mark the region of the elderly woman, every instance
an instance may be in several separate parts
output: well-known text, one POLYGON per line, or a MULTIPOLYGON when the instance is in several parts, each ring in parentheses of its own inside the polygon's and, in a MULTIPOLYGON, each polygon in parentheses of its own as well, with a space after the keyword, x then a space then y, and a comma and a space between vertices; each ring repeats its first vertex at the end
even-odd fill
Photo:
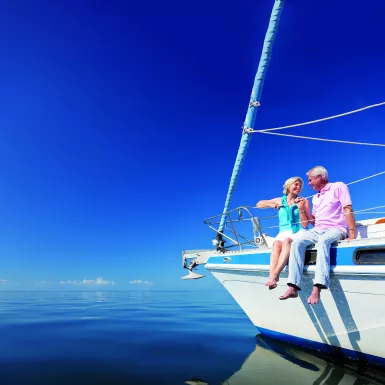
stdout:
POLYGON ((283 197, 259 201, 256 206, 258 208, 274 208, 279 210, 279 232, 273 244, 270 260, 270 276, 265 285, 272 289, 276 288, 279 280, 279 275, 286 265, 289 257, 291 244, 300 230, 308 228, 308 219, 300 221, 300 210, 307 210, 304 212, 310 212, 310 207, 307 199, 299 198, 299 193, 301 192, 304 182, 300 177, 291 177, 284 182, 283 197), (299 206, 296 204, 301 201, 299 206))

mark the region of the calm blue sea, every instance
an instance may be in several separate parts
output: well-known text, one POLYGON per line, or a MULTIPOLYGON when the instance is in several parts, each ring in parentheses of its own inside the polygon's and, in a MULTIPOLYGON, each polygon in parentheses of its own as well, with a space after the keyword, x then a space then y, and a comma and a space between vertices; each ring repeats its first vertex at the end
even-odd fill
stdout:
POLYGON ((385 383, 381 372, 373 372, 328 360, 291 346, 256 337, 256 330, 235 302, 224 292, 166 292, 152 291, 130 292, 0 292, 0 385, 35 384, 106 384, 110 385, 121 384, 240 384, 355 384, 385 383))

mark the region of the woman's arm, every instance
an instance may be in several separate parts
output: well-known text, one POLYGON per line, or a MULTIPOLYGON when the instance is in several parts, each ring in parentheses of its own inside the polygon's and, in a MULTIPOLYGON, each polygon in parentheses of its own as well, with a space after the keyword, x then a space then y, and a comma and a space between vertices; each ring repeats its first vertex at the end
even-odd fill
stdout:
POLYGON ((278 208, 281 204, 281 198, 273 198, 275 199, 267 200, 262 200, 257 203, 256 206, 258 208, 264 209, 265 208, 273 208, 278 209, 278 208))

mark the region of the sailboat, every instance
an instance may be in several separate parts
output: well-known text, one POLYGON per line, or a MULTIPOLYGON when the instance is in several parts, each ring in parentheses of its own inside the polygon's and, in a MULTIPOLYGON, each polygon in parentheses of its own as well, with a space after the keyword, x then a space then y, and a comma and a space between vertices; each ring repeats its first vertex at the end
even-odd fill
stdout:
MULTIPOLYGON (((189 273, 182 279, 196 279, 204 277, 198 271, 198 266, 203 265, 228 291, 257 328, 258 333, 271 338, 357 360, 370 364, 385 366, 385 219, 380 216, 356 222, 357 239, 339 241, 332 245, 330 256, 331 273, 329 289, 322 292, 322 299, 316 306, 310 306, 307 301, 312 289, 317 254, 314 245, 309 247, 306 252, 304 276, 299 298, 286 301, 277 301, 277 290, 267 290, 265 283, 269 275, 270 255, 274 237, 267 235, 263 225, 267 217, 261 217, 255 207, 243 206, 230 209, 231 200, 252 134, 256 132, 253 128, 260 101, 265 77, 285 0, 275 0, 269 23, 245 121, 238 153, 235 163, 223 212, 206 219, 205 223, 216 232, 212 249, 188 250, 182 252, 182 263, 189 273), (230 242, 229 246, 225 246, 225 241, 230 242)), ((346 115, 381 106, 385 103, 378 103, 361 109, 296 125, 313 124, 324 120, 340 118, 346 115)), ((287 287, 287 267, 281 274, 279 285, 282 290, 287 287)), ((374 175, 361 178, 362 181, 385 173, 385 171, 374 175)), ((382 206, 366 209, 372 211, 382 206)))

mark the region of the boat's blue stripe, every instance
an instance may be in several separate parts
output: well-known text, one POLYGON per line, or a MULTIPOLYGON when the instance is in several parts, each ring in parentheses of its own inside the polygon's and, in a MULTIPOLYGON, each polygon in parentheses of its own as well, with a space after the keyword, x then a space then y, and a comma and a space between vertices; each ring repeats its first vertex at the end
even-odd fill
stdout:
POLYGON ((213 256, 209 258, 208 263, 218 264, 247 264, 270 265, 270 253, 261 253, 259 254, 249 254, 222 256, 213 256), (225 263, 224 260, 225 256, 231 259, 225 263))
POLYGON ((365 353, 339 347, 329 345, 301 338, 259 327, 257 325, 257 328, 263 336, 266 336, 271 338, 307 348, 324 352, 336 356, 349 358, 358 360, 365 363, 373 365, 378 365, 385 366, 385 358, 380 357, 365 353))
MULTIPOLYGON (((231 255, 213 256, 209 258, 208 263, 219 264, 245 264, 270 265, 270 253, 257 253, 249 254, 245 253, 240 255, 231 255), (231 259, 227 262, 224 262, 224 257, 228 257, 231 259)), ((365 247, 369 248, 374 246, 354 246, 350 247, 336 248, 332 247, 331 249, 330 264, 333 266, 350 266, 355 265, 353 261, 353 254, 355 249, 365 247)), ((383 245, 374 245, 377 246, 385 246, 383 245)))

